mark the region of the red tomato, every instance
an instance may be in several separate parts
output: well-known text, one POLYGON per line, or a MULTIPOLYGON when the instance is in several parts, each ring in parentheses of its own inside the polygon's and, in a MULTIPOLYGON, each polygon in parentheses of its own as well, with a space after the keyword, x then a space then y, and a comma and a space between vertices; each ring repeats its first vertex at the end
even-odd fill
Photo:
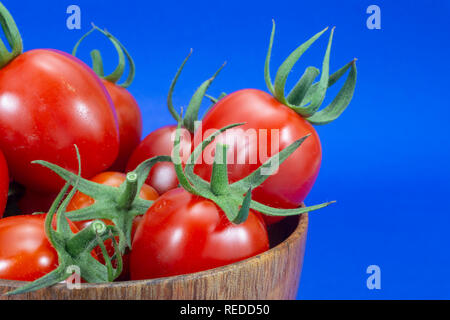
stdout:
POLYGON ((144 216, 136 232, 130 257, 131 280, 156 278, 191 273, 225 265, 251 257, 269 249, 268 235, 264 222, 259 214, 250 211, 248 218, 244 223, 237 225, 231 223, 220 208, 213 202, 204 198, 192 195, 180 187, 166 193, 156 200, 144 216))
POLYGON ((3 216, 7 201, 8 197, 9 185, 9 176, 8 167, 6 161, 2 152, 0 150, 0 218, 3 216))
MULTIPOLYGON (((153 157, 163 155, 172 155, 172 152, 177 125, 169 125, 156 130, 150 134, 140 143, 131 156, 127 165, 127 171, 132 171, 142 162, 153 157)), ((163 194, 167 191, 178 187, 178 179, 173 164, 168 162, 160 162, 153 167, 146 182, 158 191, 159 194, 163 194)), ((180 139, 180 155, 183 160, 187 160, 191 152, 192 142, 190 134, 187 130, 183 130, 180 139)))
POLYGON ((45 160, 76 172, 78 167, 74 144, 78 146, 81 156, 83 177, 90 177, 110 167, 117 157, 119 146, 119 138, 116 115, 110 97, 100 80, 90 68, 78 59, 68 54, 55 50, 38 49, 23 53, 0 70, 0 147, 4 153, 14 180, 27 187, 43 193, 59 191, 63 185, 63 180, 49 169, 29 163, 34 160, 45 160))
MULTIPOLYGON (((58 258, 57 253, 48 240, 45 231, 45 220, 46 214, 40 215, 27 215, 8 217, 0 220, 0 279, 28 281, 33 281, 41 277, 55 269, 58 265, 58 258)), ((79 230, 71 223, 71 228, 74 233, 79 230)))
MULTIPOLYGON (((311 124, 288 107, 277 101, 274 97, 267 93, 256 89, 245 89, 233 93, 220 100, 205 116, 202 125, 202 132, 197 131, 194 140, 196 145, 209 135, 207 131, 213 129, 217 130, 227 125, 242 122, 246 124, 229 130, 216 139, 216 141, 206 148, 203 154, 202 163, 196 165, 195 172, 205 179, 210 180, 212 168, 212 162, 208 163, 208 156, 215 148, 215 142, 226 139, 225 143, 229 145, 228 160, 228 170, 230 183, 235 182, 247 176, 267 160, 264 156, 272 156, 307 134, 312 134, 280 167, 277 173, 268 178, 262 185, 254 189, 252 193, 253 199, 269 206, 288 209, 299 207, 311 189, 319 172, 321 161, 321 146, 319 138, 315 130, 311 124), (247 129, 253 130, 254 134, 244 135, 247 129), (272 148, 272 144, 278 140, 279 148, 272 148), (278 130, 278 138, 276 133, 273 129, 278 130), (263 138, 266 131, 267 139, 263 138), (202 133, 206 134, 201 137, 202 133)), ((268 225, 282 218, 264 216, 268 225)))
MULTIPOLYGON (((114 187, 119 187, 126 179, 126 175, 118 172, 104 172, 91 179, 93 182, 114 187)), ((95 202, 92 198, 80 192, 77 192, 72 199, 67 208, 67 211, 71 211, 90 206, 95 202)), ((159 195, 153 188, 146 184, 144 184, 140 192, 140 198, 147 200, 153 200, 157 199, 159 195)), ((123 254, 123 270, 119 280, 127 280, 129 277, 129 259, 128 254, 123 254)), ((105 241, 105 246, 109 255, 111 256, 115 253, 113 244, 111 240, 105 241)), ((84 221, 72 222, 81 230, 88 226, 92 221, 84 221)), ((133 222, 132 236, 131 239, 134 239, 134 234, 141 219, 141 217, 136 217, 133 222)), ((97 252, 100 262, 103 262, 103 257, 99 248, 98 247, 97 252)), ((112 221, 106 220, 102 220, 108 225, 113 225, 112 221)))
POLYGON ((110 170, 124 172, 129 158, 134 150, 139 144, 141 140, 143 123, 140 109, 136 101, 128 90, 109 81, 102 80, 113 102, 117 115, 119 128, 120 142, 119 155, 110 170))

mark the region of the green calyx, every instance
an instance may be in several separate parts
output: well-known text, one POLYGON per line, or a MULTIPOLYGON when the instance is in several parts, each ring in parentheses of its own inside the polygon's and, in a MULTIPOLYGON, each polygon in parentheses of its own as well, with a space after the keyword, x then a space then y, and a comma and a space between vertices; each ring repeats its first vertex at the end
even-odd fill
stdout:
POLYGON ((174 90, 180 75, 192 53, 192 48, 190 52, 187 56, 178 70, 171 84, 168 95, 167 102, 168 108, 171 114, 177 122, 182 122, 182 126, 188 130, 192 133, 195 131, 195 123, 198 119, 199 110, 204 97, 206 96, 206 92, 209 88, 212 83, 223 68, 226 63, 221 66, 211 78, 202 83, 198 89, 196 90, 189 103, 187 108, 185 110, 184 117, 180 116, 182 115, 176 111, 172 99, 174 90))
POLYGON ((180 135, 181 123, 179 123, 174 144, 172 161, 174 164, 176 173, 181 186, 190 193, 212 200, 223 210, 227 217, 232 223, 239 224, 243 222, 247 219, 250 208, 267 215, 276 216, 286 216, 302 214, 310 212, 327 206, 334 202, 330 202, 304 208, 288 209, 273 208, 260 203, 251 199, 252 190, 260 185, 271 175, 277 172, 278 167, 309 137, 306 136, 298 140, 277 154, 273 156, 256 170, 248 176, 237 182, 230 184, 228 179, 227 162, 227 146, 220 143, 216 144, 215 155, 211 178, 211 183, 206 181, 194 173, 194 166, 202 152, 205 148, 215 140, 217 136, 229 129, 242 125, 242 123, 230 125, 217 131, 202 142, 194 151, 183 168, 179 154, 180 146, 180 135))
POLYGON ((134 218, 145 213, 154 201, 145 200, 139 197, 139 193, 153 165, 159 162, 171 162, 170 156, 159 156, 147 160, 142 163, 133 171, 128 173, 126 181, 118 188, 100 184, 81 178, 75 179, 77 175, 56 165, 48 162, 40 160, 32 162, 48 168, 57 174, 74 187, 74 181, 77 181, 77 187, 78 191, 94 199, 94 204, 84 208, 72 211, 66 213, 66 217, 72 221, 81 221, 97 219, 103 219, 112 221, 118 230, 119 236, 119 247, 123 253, 126 247, 131 248, 131 233, 134 218))
POLYGON ((308 67, 302 76, 286 97, 285 88, 287 79, 294 66, 303 54, 328 28, 325 29, 315 35, 292 52, 279 68, 273 84, 270 75, 270 65, 271 55, 275 31, 275 23, 273 20, 273 26, 267 55, 265 65, 265 80, 269 90, 277 100, 289 107, 295 111, 311 123, 317 125, 321 125, 329 123, 337 119, 348 106, 353 96, 356 84, 357 73, 356 66, 356 58, 330 76, 329 71, 329 66, 331 46, 334 33, 334 27, 331 32, 322 65, 322 72, 319 81, 314 82, 321 72, 316 67, 308 67), (328 88, 337 82, 350 68, 348 76, 341 89, 329 105, 318 111, 323 102, 328 88))
POLYGON ((117 52, 118 56, 118 64, 115 70, 110 74, 105 76, 104 73, 103 60, 101 54, 99 50, 92 50, 91 53, 92 64, 92 68, 97 75, 101 78, 116 84, 122 77, 125 71, 126 60, 129 65, 129 73, 127 79, 122 83, 118 85, 124 88, 128 88, 134 80, 135 74, 135 65, 134 61, 129 53, 119 40, 106 30, 102 30, 93 24, 92 23, 93 28, 89 31, 82 37, 80 39, 73 48, 72 55, 75 56, 77 52, 80 45, 84 39, 96 30, 100 32, 108 38, 114 46, 117 52))
POLYGON ((11 49, 11 52, 7 49, 3 41, 0 38, 0 68, 2 68, 23 52, 23 44, 21 36, 16 24, 13 18, 9 12, 4 5, 0 1, 0 23, 2 27, 3 31, 11 49))
MULTIPOLYGON (((53 203, 45 219, 45 231, 48 239, 58 255, 58 267, 53 271, 34 281, 29 283, 22 287, 8 293, 7 295, 21 294, 37 290, 54 285, 69 278, 74 271, 79 272, 78 275, 86 281, 92 283, 112 282, 121 274, 123 265, 121 251, 116 241, 115 237, 120 236, 118 229, 114 226, 107 226, 104 222, 97 220, 92 222, 89 226, 75 234, 72 231, 66 216, 66 210, 69 203, 77 190, 78 183, 80 176, 75 176, 76 180, 72 180, 64 186, 53 203), (112 258, 107 253, 104 243, 108 238, 112 240, 115 252, 112 258), (101 249, 105 264, 103 264, 93 257, 93 251, 98 245, 101 249), (64 197, 71 184, 73 187, 68 196, 64 200, 64 197), (56 230, 52 225, 56 214, 56 230), (117 266, 115 269, 111 264, 114 259, 117 266)), ((78 148, 77 153, 79 159, 78 148)))

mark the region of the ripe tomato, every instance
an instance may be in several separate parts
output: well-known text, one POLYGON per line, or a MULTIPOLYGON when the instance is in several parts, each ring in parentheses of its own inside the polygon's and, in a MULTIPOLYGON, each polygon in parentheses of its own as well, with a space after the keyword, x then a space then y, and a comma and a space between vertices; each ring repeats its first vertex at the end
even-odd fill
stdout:
MULTIPOLYGON (((235 182, 247 176, 268 159, 263 157, 265 152, 269 158, 307 134, 312 134, 280 167, 277 173, 268 178, 262 185, 254 189, 252 193, 252 198, 257 201, 273 207, 289 209, 299 207, 311 189, 319 172, 321 161, 321 146, 319 138, 315 130, 311 124, 288 107, 279 102, 271 95, 262 91, 254 89, 245 89, 233 93, 220 100, 205 116, 202 125, 202 133, 198 130, 193 142, 201 141, 208 136, 207 131, 220 128, 235 123, 245 123, 243 126, 231 129, 219 137, 209 146, 204 150, 202 162, 195 166, 195 172, 205 179, 210 180, 212 168, 212 163, 207 163, 205 156, 215 149, 215 142, 220 141, 229 145, 227 162, 230 183, 235 182), (247 129, 253 130, 254 134, 245 135, 247 129), (271 146, 278 139, 278 148, 271 146), (201 137, 204 132, 207 136, 201 137)), ((268 225, 283 218, 263 216, 268 225)))
POLYGON ((9 185, 9 176, 8 167, 6 161, 2 152, 0 150, 0 218, 3 216, 7 201, 8 197, 9 185))
POLYGON ((237 225, 231 223, 220 208, 213 202, 204 198, 192 195, 180 187, 169 191, 156 200, 144 216, 136 232, 130 257, 131 280, 156 278, 190 273, 209 269, 225 265, 251 257, 269 249, 269 244, 267 232, 264 222, 259 214, 250 211, 248 218, 244 223, 237 225))
MULTIPOLYGON (((172 155, 175 133, 177 126, 175 125, 169 125, 156 130, 148 135, 139 145, 132 154, 127 165, 127 171, 132 171, 142 162, 153 157, 163 155, 172 155)), ((157 190, 160 195, 170 190, 178 187, 178 179, 173 164, 168 162, 159 162, 151 170, 148 178, 145 182, 157 190)), ((183 160, 187 160, 192 150, 192 138, 190 134, 187 130, 183 130, 180 139, 180 155, 183 160)))
POLYGON ((28 188, 44 193, 58 192, 63 184, 63 180, 48 169, 29 163, 34 160, 45 160, 56 164, 75 172, 78 167, 74 144, 78 146, 81 156, 83 176, 90 177, 110 167, 117 157, 119 146, 119 138, 116 115, 110 97, 100 80, 90 68, 75 57, 56 50, 37 49, 29 51, 20 55, 0 70, 0 147, 4 153, 14 180, 28 188))
MULTIPOLYGON (((105 172, 97 175, 90 180, 97 183, 114 187, 119 187, 126 179, 126 175, 118 172, 105 172)), ((94 203, 94 199, 80 192, 77 192, 72 199, 67 208, 67 211, 71 211, 87 207, 94 203)), ((144 184, 140 192, 140 198, 147 200, 153 200, 157 199, 159 195, 153 188, 146 184, 144 184)), ((123 262, 123 270, 121 275, 118 280, 127 280, 129 277, 129 259, 128 252, 122 256, 123 262)), ((115 253, 113 244, 111 240, 105 241, 105 246, 109 255, 111 256, 115 253)), ((88 226, 92 221, 84 221, 72 222, 81 230, 88 226)), ((133 239, 137 227, 141 220, 141 217, 136 217, 133 222, 132 236, 131 239, 133 239)), ((103 257, 99 248, 98 247, 97 254, 99 257, 99 261, 103 262, 103 257)), ((113 225, 112 221, 102 220, 108 225, 113 225)))
MULTIPOLYGON (((40 215, 24 215, 4 218, 0 220, 0 279, 28 281, 33 281, 43 276, 53 270, 58 266, 58 258, 57 253, 48 240, 45 231, 45 220, 46 214, 40 215)), ((71 228, 74 233, 79 230, 71 223, 71 228)))
POLYGON ((114 171, 124 172, 129 158, 134 150, 139 144, 141 140, 143 123, 140 109, 136 101, 129 91, 122 87, 106 80, 102 80, 103 83, 111 98, 117 114, 119 130, 120 142, 119 153, 117 159, 109 170, 114 171))

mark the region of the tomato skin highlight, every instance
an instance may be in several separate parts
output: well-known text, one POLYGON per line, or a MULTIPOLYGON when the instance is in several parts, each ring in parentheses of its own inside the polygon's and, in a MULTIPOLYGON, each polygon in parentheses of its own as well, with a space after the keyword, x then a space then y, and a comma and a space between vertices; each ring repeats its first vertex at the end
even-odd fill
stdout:
MULTIPOLYGON (((9 217, 0 219, 0 279, 27 281, 33 281, 41 277, 58 267, 58 257, 56 252, 48 240, 45 231, 45 222, 46 214, 38 215, 25 215, 9 217)), ((78 232, 78 230, 74 225, 70 223, 73 232, 78 232)), ((53 221, 53 228, 56 224, 56 220, 53 221)))
MULTIPOLYGON (((167 155, 172 155, 175 133, 177 126, 175 125, 168 125, 154 131, 145 138, 134 151, 129 160, 127 166, 127 171, 132 171, 141 163, 146 160, 156 156, 167 155)), ((156 189, 159 194, 163 194, 168 191, 178 187, 178 179, 173 164, 166 162, 159 162, 151 170, 146 182, 149 185, 156 189)), ((186 129, 181 132, 180 153, 182 160, 187 160, 192 150, 192 137, 186 129)))
MULTIPOLYGON (((284 149, 292 143, 308 134, 311 134, 306 140, 280 167, 277 173, 268 178, 262 185, 254 189, 252 193, 252 198, 257 201, 273 207, 288 209, 300 207, 313 186, 319 172, 322 154, 320 140, 317 133, 311 124, 288 107, 278 101, 268 93, 254 89, 245 89, 230 94, 222 99, 206 114, 202 123, 202 132, 197 131, 193 141, 195 145, 208 136, 208 130, 221 128, 234 123, 246 123, 242 126, 231 129, 217 138, 211 145, 206 148, 203 154, 208 154, 215 149, 215 143, 222 140, 224 136, 228 137, 225 143, 229 145, 227 163, 230 183, 235 182, 247 176, 267 160, 260 157, 260 152, 265 148, 269 157, 284 149), (271 133, 272 128, 279 130, 279 150, 271 150, 272 139, 277 137, 271 133), (258 137, 246 139, 242 130, 255 129, 258 137), (259 133, 266 129, 267 135, 266 141, 259 133), (251 154, 257 154, 256 161, 251 162, 251 154), (236 138, 230 141, 230 137, 236 138)), ((202 159, 202 163, 195 166, 195 172, 200 175, 203 179, 210 180, 212 165, 202 159)), ((264 216, 266 223, 271 224, 283 218, 264 216)))
POLYGON ((115 162, 108 170, 113 171, 125 172, 125 169, 129 158, 134 150, 139 144, 141 140, 143 125, 142 115, 139 106, 135 99, 128 90, 106 80, 101 80, 107 90, 111 98, 117 115, 120 139, 120 144, 119 153, 115 162))
POLYGON ((0 151, 0 218, 2 218, 5 210, 8 197, 9 187, 9 172, 7 164, 4 156, 2 151, 0 151))
POLYGON ((119 146, 119 138, 117 120, 111 99, 101 81, 89 67, 73 56, 56 50, 38 49, 23 53, 0 70, 0 147, 3 151, 8 162, 13 179, 26 187, 42 193, 58 192, 63 185, 63 180, 54 173, 43 167, 30 164, 35 160, 45 160, 61 166, 76 173, 78 166, 74 145, 78 146, 81 156, 83 176, 90 177, 110 167, 117 157, 119 146))
POLYGON ((144 216, 136 232, 130 257, 131 280, 147 279, 192 273, 225 265, 251 257, 269 249, 269 242, 265 224, 260 215, 250 210, 248 219, 240 225, 235 225, 230 222, 220 208, 211 201, 201 197, 193 195, 181 188, 177 188, 169 191, 156 200, 144 216))
POLYGON ((44 226, 45 216, 17 216, 5 218, 0 221, 0 279, 31 281, 38 279, 53 270, 58 266, 58 259, 57 254, 45 235, 44 226))

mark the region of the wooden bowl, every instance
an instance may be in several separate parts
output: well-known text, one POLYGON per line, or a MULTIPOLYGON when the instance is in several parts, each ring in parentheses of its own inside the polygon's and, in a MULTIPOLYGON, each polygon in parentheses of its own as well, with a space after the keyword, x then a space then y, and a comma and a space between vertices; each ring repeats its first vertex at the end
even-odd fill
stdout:
POLYGON ((0 280, 0 299, 59 300, 134 300, 145 299, 206 300, 210 299, 231 300, 235 299, 242 300, 295 299, 297 293, 303 262, 308 223, 307 213, 302 215, 286 218, 281 222, 269 228, 269 236, 271 243, 271 249, 254 257, 229 265, 209 270, 191 274, 150 280, 128 281, 103 284, 82 284, 80 289, 67 289, 66 284, 60 284, 34 292, 13 296, 2 296, 7 292, 22 286, 24 282, 5 280, 0 280))

